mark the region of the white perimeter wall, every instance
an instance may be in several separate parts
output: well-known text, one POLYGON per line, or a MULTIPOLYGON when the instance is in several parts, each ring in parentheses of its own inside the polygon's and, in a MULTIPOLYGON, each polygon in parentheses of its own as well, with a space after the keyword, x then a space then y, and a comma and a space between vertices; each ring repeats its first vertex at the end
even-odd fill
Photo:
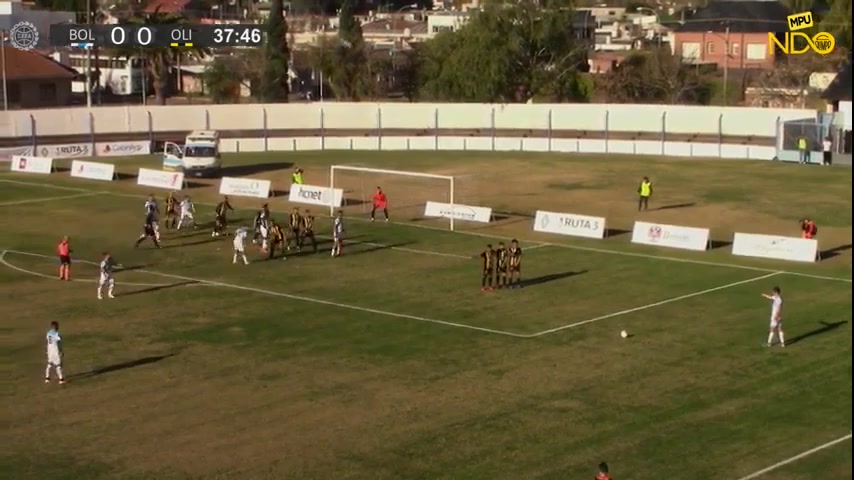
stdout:
POLYGON ((194 129, 237 130, 266 129, 429 129, 433 128, 615 131, 659 133, 751 136, 775 137, 777 121, 817 117, 814 110, 610 104, 545 104, 523 105, 388 103, 303 103, 299 104, 277 104, 162 106, 130 106, 28 110, 4 112, 0 116, 0 137, 24 137, 32 135, 61 135, 111 133, 188 131, 194 129))
POLYGON ((195 129, 234 130, 306 130, 305 135, 295 134, 294 138, 267 138, 255 133, 256 138, 223 139, 223 151, 230 152, 313 150, 322 149, 391 150, 471 150, 609 153, 734 158, 773 159, 776 155, 776 147, 694 142, 675 142, 667 139, 667 134, 776 137, 779 122, 816 117, 815 110, 612 104, 517 104, 335 103, 162 106, 129 106, 51 109, 3 112, 0 116, 0 137, 17 137, 67 135, 85 135, 97 141, 97 135, 106 133, 188 132, 195 129), (543 131, 570 130, 596 132, 629 132, 661 135, 662 140, 603 140, 524 137, 524 131, 511 138, 488 135, 492 129, 538 130, 543 131), (479 129, 488 136, 481 137, 430 136, 429 129, 443 129, 479 129), (344 129, 373 130, 369 136, 351 137, 316 136, 322 129, 344 129), (382 129, 414 129, 429 131, 420 136, 382 136, 382 129))

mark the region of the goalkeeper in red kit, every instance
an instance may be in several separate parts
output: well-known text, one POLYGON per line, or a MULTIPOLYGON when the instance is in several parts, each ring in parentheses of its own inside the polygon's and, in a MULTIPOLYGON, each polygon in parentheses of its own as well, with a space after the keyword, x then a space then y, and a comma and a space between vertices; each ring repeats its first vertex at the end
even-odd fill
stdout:
POLYGON ((381 210, 385 217, 385 221, 388 222, 389 218, 387 207, 387 197, 383 190, 378 186, 376 191, 372 197, 372 201, 371 222, 375 221, 375 214, 377 210, 381 210))

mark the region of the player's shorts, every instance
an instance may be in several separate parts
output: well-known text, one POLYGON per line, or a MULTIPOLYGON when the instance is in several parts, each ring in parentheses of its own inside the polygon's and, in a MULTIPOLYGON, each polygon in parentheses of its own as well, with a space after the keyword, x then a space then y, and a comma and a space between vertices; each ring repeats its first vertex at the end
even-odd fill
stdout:
POLYGON ((491 268, 484 268, 482 274, 486 276, 487 275, 492 275, 493 271, 493 269, 491 268))
POLYGON ((71 259, 69 255, 61 255, 60 257, 59 255, 60 264, 63 265, 70 265, 71 263, 71 259))
POLYGON ((62 360, 61 356, 57 353, 49 353, 47 357, 47 360, 48 364, 56 366, 61 366, 62 362, 62 360))
POLYGON ((301 230, 298 228, 291 228, 291 230, 292 236, 296 237, 300 235, 301 234, 301 230))
POLYGON ((509 269, 510 272, 520 272, 521 268, 521 265, 513 265, 515 266, 510 266, 509 269))
POLYGON ((177 210, 174 208, 169 208, 171 209, 167 209, 166 214, 168 216, 173 216, 177 215, 177 210))
POLYGON ((302 233, 303 236, 308 237, 314 237, 314 235, 313 230, 304 230, 302 233))
POLYGON ((152 227, 147 226, 145 227, 144 228, 144 232, 143 232, 145 236, 152 237, 156 236, 156 230, 152 227))
POLYGON ((114 280, 112 276, 113 275, 106 275, 102 274, 99 279, 99 286, 110 286, 114 284, 114 280))
POLYGON ((772 319, 769 324, 769 328, 772 329, 782 328, 783 321, 782 320, 778 320, 772 319))
POLYGON ((182 218, 193 219, 194 217, 192 212, 188 211, 182 211, 181 216, 182 218))
POLYGON ((243 254, 245 250, 245 249, 244 245, 236 245, 236 243, 233 247, 235 253, 238 254, 243 254))
POLYGON ((508 267, 506 266, 499 266, 496 270, 497 273, 502 274, 506 274, 508 271, 508 267))
POLYGON ((269 234, 269 230, 268 227, 261 225, 263 226, 259 226, 259 232, 261 237, 266 238, 267 238, 269 234))

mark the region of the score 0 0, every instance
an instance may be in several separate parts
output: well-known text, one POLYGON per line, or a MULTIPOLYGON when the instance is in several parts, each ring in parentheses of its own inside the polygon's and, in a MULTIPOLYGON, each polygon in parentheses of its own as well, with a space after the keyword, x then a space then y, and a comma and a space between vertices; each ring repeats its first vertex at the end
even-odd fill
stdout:
POLYGON ((123 46, 128 45, 136 47, 147 47, 152 44, 154 37, 154 33, 150 27, 146 26, 135 27, 119 26, 115 26, 110 29, 109 38, 111 45, 116 46, 123 46))

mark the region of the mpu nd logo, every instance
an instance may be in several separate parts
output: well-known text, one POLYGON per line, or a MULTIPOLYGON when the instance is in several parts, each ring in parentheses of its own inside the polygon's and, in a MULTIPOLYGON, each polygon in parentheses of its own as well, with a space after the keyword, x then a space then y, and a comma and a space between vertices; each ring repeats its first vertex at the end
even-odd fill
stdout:
POLYGON ((807 52, 811 49, 815 52, 821 55, 826 55, 832 52, 835 47, 835 39, 832 34, 825 32, 819 32, 811 38, 805 33, 797 31, 810 28, 814 26, 814 20, 811 12, 803 12, 786 17, 790 32, 783 33, 783 42, 773 33, 768 33, 768 53, 773 55, 776 46, 783 54, 798 55, 803 54, 807 52), (803 48, 797 49, 795 45, 795 38, 802 38, 806 44, 803 48))

